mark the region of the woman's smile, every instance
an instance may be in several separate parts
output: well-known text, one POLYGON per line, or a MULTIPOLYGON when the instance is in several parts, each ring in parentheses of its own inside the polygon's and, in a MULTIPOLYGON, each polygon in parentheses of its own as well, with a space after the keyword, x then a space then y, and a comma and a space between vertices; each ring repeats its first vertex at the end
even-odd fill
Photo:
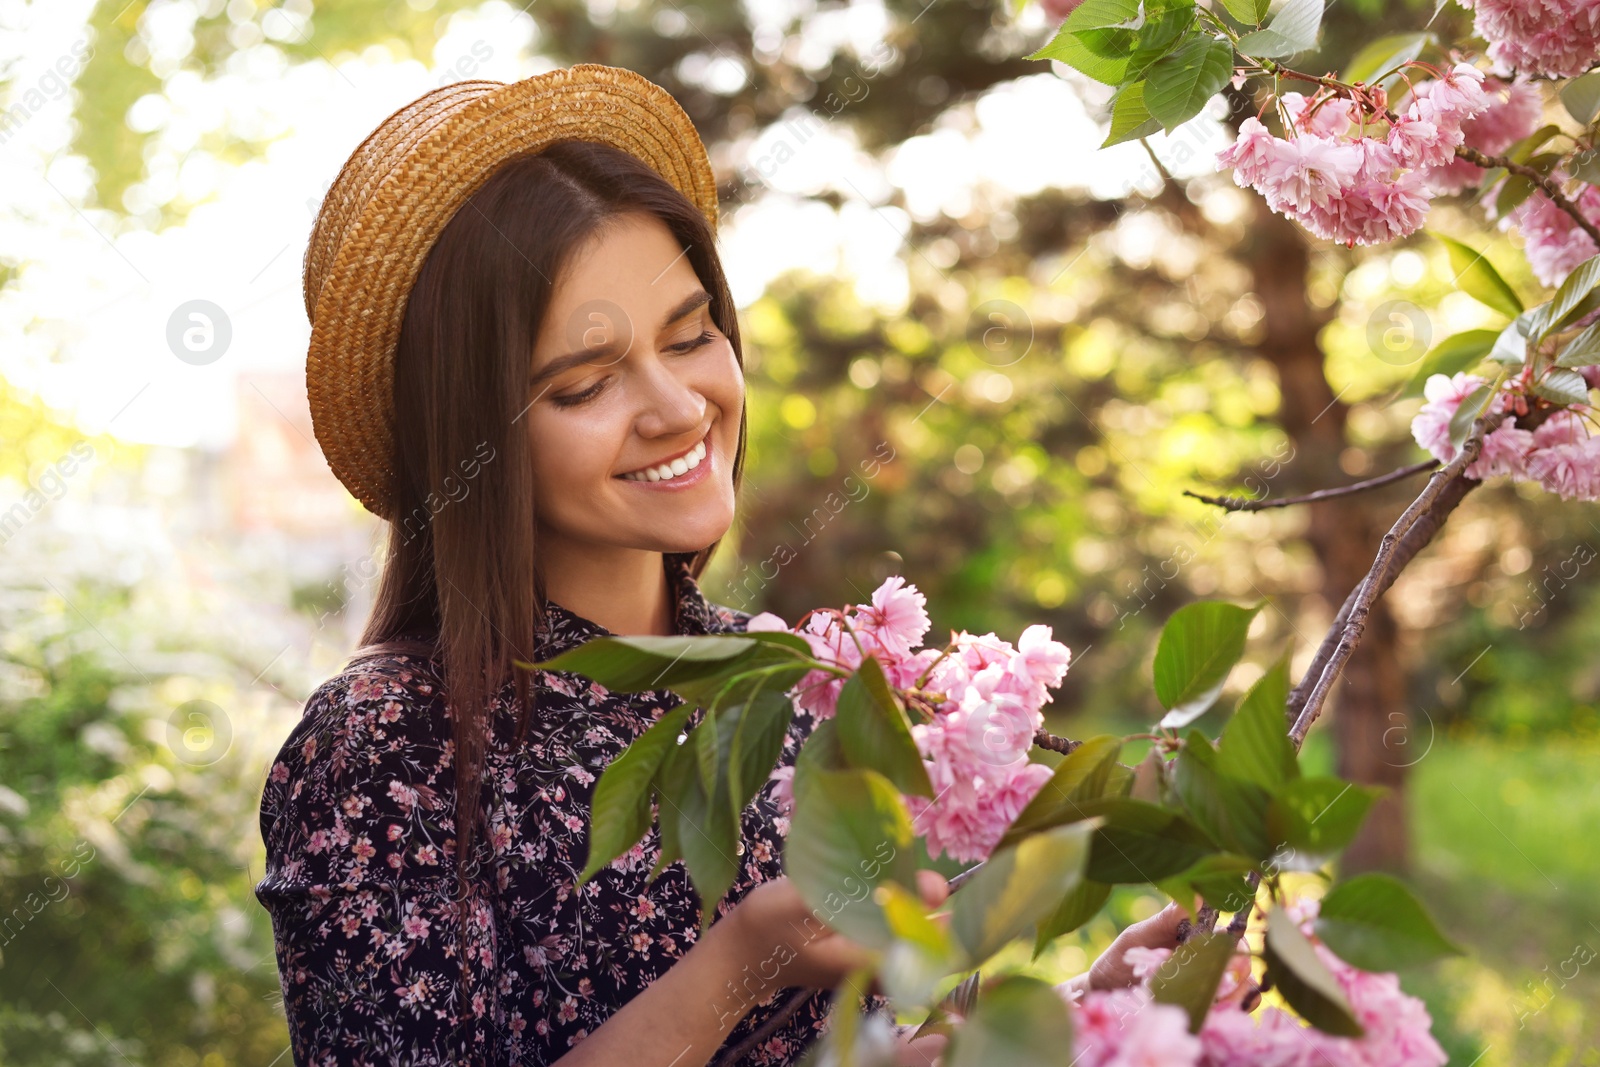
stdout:
POLYGON ((658 489, 676 489, 698 484, 715 471, 713 459, 715 451, 710 428, 694 446, 661 462, 615 476, 643 487, 658 489))

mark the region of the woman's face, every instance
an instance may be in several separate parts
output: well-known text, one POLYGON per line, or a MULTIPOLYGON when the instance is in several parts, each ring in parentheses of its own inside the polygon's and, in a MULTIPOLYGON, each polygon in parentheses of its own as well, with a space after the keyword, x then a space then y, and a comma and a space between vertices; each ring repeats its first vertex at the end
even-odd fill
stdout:
POLYGON ((634 213, 621 217, 576 253, 556 287, 533 353, 528 430, 531 436, 541 554, 621 548, 668 552, 698 551, 725 535, 735 516, 732 468, 744 398, 743 376, 730 341, 712 321, 709 296, 676 238, 656 217, 634 213), (698 465, 685 470, 703 449, 698 465))

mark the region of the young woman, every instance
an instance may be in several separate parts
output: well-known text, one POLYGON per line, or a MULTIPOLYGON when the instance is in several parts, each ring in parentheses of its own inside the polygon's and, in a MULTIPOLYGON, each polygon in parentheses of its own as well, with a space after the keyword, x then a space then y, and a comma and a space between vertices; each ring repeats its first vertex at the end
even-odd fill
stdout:
MULTIPOLYGON (((521 671, 510 660, 543 661, 596 635, 738 633, 750 615, 708 601, 696 580, 734 518, 745 444, 743 363, 736 318, 705 209, 638 156, 601 137, 549 141, 491 164, 424 250, 400 297, 390 390, 332 376, 363 347, 349 334, 326 346, 315 331, 308 369, 319 438, 345 483, 390 522, 388 551, 361 652, 313 693, 268 775, 261 812, 268 867, 256 893, 271 914, 295 1064, 700 1065, 728 1052, 772 1019, 797 987, 833 988, 866 956, 842 935, 807 936, 809 911, 780 871, 785 820, 768 785, 743 813, 738 878, 706 935, 681 862, 652 875, 660 849, 656 831, 581 888, 590 801, 598 774, 678 699, 666 692, 612 693, 573 674, 521 671), (349 439, 368 433, 355 403, 339 418, 326 398, 342 391, 366 406, 392 403, 392 473, 384 482, 360 476, 349 439)), ((323 247, 358 240, 381 212, 370 204, 344 212, 326 204, 307 255, 307 303, 316 331, 339 330, 384 306, 379 278, 398 257, 323 247)), ((818 1035, 830 1001, 824 993, 761 1039, 741 1063, 792 1064, 818 1035)), ((1126 984, 1120 953, 1132 944, 1171 944, 1177 911, 1132 926, 1077 986, 1126 984)), ((902 1063, 933 1063, 943 1039, 901 1035, 902 1063)), ((417 144, 382 128, 365 145, 419 156, 417 144)), ((790 765, 813 723, 802 713, 789 730, 782 759, 790 765)), ((447 112, 439 90, 398 115, 447 112)), ((942 901, 944 880, 925 872, 924 898, 942 901)), ((373 189, 352 156, 349 182, 373 189)), ((457 144, 440 165, 467 168, 457 144)))

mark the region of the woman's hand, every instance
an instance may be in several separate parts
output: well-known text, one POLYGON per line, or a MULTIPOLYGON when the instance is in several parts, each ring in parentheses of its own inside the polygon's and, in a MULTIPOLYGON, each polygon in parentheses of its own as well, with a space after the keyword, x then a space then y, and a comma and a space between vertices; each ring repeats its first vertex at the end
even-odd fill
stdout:
MULTIPOLYGON (((738 954, 769 989, 796 986, 833 988, 851 972, 867 964, 873 958, 868 950, 827 926, 816 915, 787 877, 775 878, 756 887, 726 917, 738 954)), ((928 908, 942 905, 949 892, 947 880, 932 870, 917 871, 918 889, 928 908)))
POLYGON ((1105 990, 1133 985, 1136 980, 1131 967, 1123 959, 1128 950, 1135 947, 1177 949, 1177 927, 1186 914, 1176 903, 1169 903, 1163 910, 1122 930, 1110 946, 1094 961, 1089 971, 1070 980, 1066 986, 1074 991, 1105 990))

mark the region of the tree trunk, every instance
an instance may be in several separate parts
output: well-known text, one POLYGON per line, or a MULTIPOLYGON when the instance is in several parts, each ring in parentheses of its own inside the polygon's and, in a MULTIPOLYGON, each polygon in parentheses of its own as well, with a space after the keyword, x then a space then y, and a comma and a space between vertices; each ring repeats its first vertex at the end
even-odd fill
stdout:
MULTIPOLYGON (((1338 485, 1350 481, 1337 462, 1345 446, 1346 406, 1338 400, 1327 381, 1317 335, 1327 318, 1309 302, 1307 285, 1312 256, 1301 230, 1256 200, 1257 219, 1243 254, 1251 270, 1254 289, 1264 308, 1262 355, 1277 367, 1282 395, 1280 422, 1293 443, 1296 492, 1338 485)), ((1338 773, 1349 780, 1388 787, 1342 860, 1346 870, 1404 869, 1409 854, 1404 802, 1405 767, 1395 752, 1408 750, 1385 742, 1404 735, 1407 721, 1405 678, 1396 652, 1397 625, 1381 599, 1370 614, 1364 638, 1333 691, 1331 726, 1338 751, 1338 773)), ((1308 539, 1322 567, 1322 598, 1335 609, 1365 575, 1394 510, 1382 494, 1364 494, 1311 504, 1308 539)))

